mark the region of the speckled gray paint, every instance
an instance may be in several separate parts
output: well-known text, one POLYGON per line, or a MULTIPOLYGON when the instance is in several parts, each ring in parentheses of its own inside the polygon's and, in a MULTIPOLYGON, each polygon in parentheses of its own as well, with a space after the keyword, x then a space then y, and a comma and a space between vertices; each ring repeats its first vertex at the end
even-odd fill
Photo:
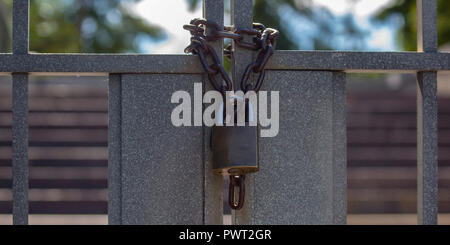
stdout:
POLYGON ((345 199, 346 178, 345 171, 345 135, 345 104, 335 104, 345 102, 345 83, 343 75, 329 72, 293 71, 268 71, 262 90, 273 91, 280 91, 280 125, 279 134, 273 138, 260 138, 260 171, 252 175, 254 188, 246 203, 252 210, 248 212, 250 224, 345 224, 345 214, 346 210, 345 199))
MULTIPOLYGON (((12 117, 12 171, 13 177, 12 181, 13 203, 13 225, 24 225, 28 224, 28 136, 28 74, 24 73, 13 73, 12 79, 13 81, 13 89, 12 93, 13 97, 12 117)), ((28 38, 29 0, 14 0, 13 5, 13 52, 15 55, 28 54, 28 38)))
MULTIPOLYGON (((203 137, 203 156, 204 166, 203 170, 204 180, 204 220, 204 224, 219 225, 223 224, 223 180, 222 176, 212 174, 212 158, 210 146, 211 128, 204 126, 202 127, 203 137)), ((211 89, 208 80, 204 78, 203 79, 204 88, 211 89)))
POLYGON ((93 72, 124 73, 202 73, 203 71, 197 56, 181 54, 165 55, 121 54, 34 54, 22 55, 0 54, 0 72, 93 72))
POLYGON ((12 96, 13 102, 12 113, 12 171, 13 177, 12 181, 13 203, 13 224, 18 225, 24 225, 28 224, 28 144, 28 74, 13 74, 13 87, 12 96))
POLYGON ((202 81, 201 75, 179 75, 162 74, 158 75, 122 75, 122 164, 121 168, 122 176, 122 224, 203 224, 203 218, 203 132, 202 127, 174 127, 171 122, 171 113, 176 104, 170 103, 173 91, 182 90, 193 92, 193 83, 202 81))
POLYGON ((29 0, 13 0, 13 30, 12 34, 13 40, 12 44, 13 48, 13 54, 27 54, 29 45, 29 0))
POLYGON ((121 202, 122 198, 121 187, 122 183, 121 174, 121 151, 122 147, 121 142, 121 121, 122 111, 121 106, 122 102, 121 95, 122 92, 121 87, 121 74, 110 74, 109 77, 108 95, 109 103, 109 110, 108 146, 109 155, 108 166, 108 190, 109 194, 108 205, 108 224, 113 225, 118 225, 122 223, 122 204, 121 202))
POLYGON ((347 210, 347 149, 346 130, 347 126, 346 123, 346 74, 343 72, 333 72, 332 83, 332 87, 333 99, 332 103, 333 111, 332 113, 333 117, 332 121, 333 127, 333 173, 333 224, 346 224, 347 210))
MULTIPOLYGON (((232 74, 234 90, 239 90, 242 76, 245 71, 246 67, 253 61, 255 52, 235 44, 235 42, 232 42, 234 52, 232 56, 231 64, 232 68, 232 74)), ((252 29, 253 17, 253 0, 231 0, 231 24, 237 28, 248 29, 252 29)), ((244 35, 244 41, 252 42, 252 37, 248 35, 244 35)), ((251 77, 249 82, 253 81, 251 77)))
MULTIPOLYGON (((256 54, 252 51, 239 46, 233 43, 233 49, 234 51, 231 64, 232 68, 233 85, 235 90, 241 90, 240 84, 242 76, 244 73, 247 66, 252 63, 256 54)), ((252 28, 253 18, 253 0, 231 0, 231 20, 235 28, 252 28)), ((237 211, 232 210, 232 224, 247 224, 251 223, 252 212, 254 209, 252 201, 246 203, 242 209, 237 211)), ((254 180, 253 175, 248 175, 245 180, 246 190, 246 199, 249 200, 253 199, 252 194, 254 190, 254 180)), ((254 75, 252 74, 249 79, 249 83, 254 81, 254 75)), ((245 41, 251 42, 251 36, 245 37, 245 41)))
POLYGON ((438 150, 437 105, 437 72, 418 72, 417 107, 417 170, 418 175, 417 188, 417 192, 418 224, 437 225, 438 205, 438 150))
POLYGON ((312 70, 329 70, 338 71, 361 72, 370 72, 374 71, 389 72, 396 72, 424 70, 424 71, 443 70, 450 70, 450 53, 427 53, 405 52, 362 52, 322 51, 276 51, 267 64, 267 69, 312 70))
MULTIPOLYGON (((203 126, 203 143, 204 155, 203 154, 204 163, 204 224, 210 224, 219 225, 223 224, 223 179, 221 176, 212 174, 212 159, 210 145, 211 130, 209 127, 203 126)), ((203 0, 203 14, 206 19, 214 21, 222 27, 224 20, 224 1, 220 0, 203 0)), ((210 43, 215 50, 219 58, 223 63, 223 56, 222 52, 223 46, 223 39, 210 43)), ((202 75, 203 87, 204 92, 213 89, 205 75, 202 75)))
POLYGON ((438 46, 437 23, 437 0, 416 0, 417 12, 417 37, 418 51, 429 52, 437 52, 438 46))
MULTIPOLYGON (((140 59, 146 66, 145 73, 188 73, 181 75, 160 74, 156 75, 110 75, 110 140, 115 142, 110 142, 110 180, 121 184, 110 183, 110 224, 222 224, 223 211, 222 191, 223 185, 222 176, 212 175, 209 143, 210 129, 206 127, 176 127, 171 124, 170 117, 175 104, 170 103, 171 94, 178 90, 193 91, 193 82, 203 82, 203 93, 212 88, 206 78, 203 72, 196 56, 179 55, 157 56, 144 56, 140 55, 128 60, 133 64, 140 59), (158 61, 156 67, 147 65, 158 61), (119 204, 122 210, 117 210, 119 204)), ((223 0, 204 0, 205 17, 223 24, 223 0)), ((219 51, 223 46, 222 40, 210 44, 219 51)), ((132 69, 143 69, 142 65, 136 66, 132 69)), ((128 67, 120 67, 125 72, 128 67)), ((122 60, 116 64, 121 64, 122 60)))
MULTIPOLYGON (((0 72, 44 72, 117 73, 164 73, 199 74, 204 72, 197 56, 180 54, 176 55, 156 55, 106 54, 36 54, 22 55, 0 54, 0 72)), ((450 70, 450 53, 427 53, 405 52, 356 52, 334 51, 279 51, 275 52, 267 64, 266 69, 285 70, 324 70, 358 72, 412 72, 420 70, 425 71, 450 70)))
MULTIPOLYGON (((417 202, 418 224, 431 225, 436 225, 438 216, 438 139, 437 116, 437 74, 435 71, 427 72, 421 72, 426 70, 422 69, 417 75, 418 84, 417 89, 417 172, 417 202)), ((418 28, 417 35, 417 39, 418 51, 422 51, 426 53, 433 54, 438 51, 437 18, 437 0, 417 0, 417 24, 418 28)))

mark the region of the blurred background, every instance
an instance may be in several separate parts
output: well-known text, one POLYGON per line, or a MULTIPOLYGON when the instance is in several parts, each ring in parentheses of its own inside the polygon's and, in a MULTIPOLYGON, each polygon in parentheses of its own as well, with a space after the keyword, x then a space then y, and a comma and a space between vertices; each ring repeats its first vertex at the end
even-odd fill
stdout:
MULTIPOLYGON (((31 76, 29 89, 30 161, 30 224, 107 224, 107 151, 108 113, 107 78, 102 76, 31 76)), ((348 224, 416 224, 416 74, 390 73, 386 74, 348 74, 347 124, 348 148, 348 224)), ((193 18, 202 16, 201 0, 173 0, 167 1, 143 0, 30 0, 30 51, 38 53, 148 53, 155 54, 182 53, 191 35, 181 27, 193 18)), ((416 0, 254 0, 254 20, 281 31, 277 46, 278 50, 344 50, 367 51, 416 51, 416 0)), ((438 72, 439 118, 439 224, 450 224, 450 72, 438 72)), ((11 77, 0 74, 0 224, 11 224, 11 77)), ((438 19, 439 47, 442 52, 450 52, 450 1, 438 0, 438 19)), ((11 52, 11 26, 12 0, 0 0, 0 52, 11 52)), ((229 220, 229 210, 225 209, 225 220, 229 220)), ((230 16, 226 14, 226 24, 230 24, 230 16)))

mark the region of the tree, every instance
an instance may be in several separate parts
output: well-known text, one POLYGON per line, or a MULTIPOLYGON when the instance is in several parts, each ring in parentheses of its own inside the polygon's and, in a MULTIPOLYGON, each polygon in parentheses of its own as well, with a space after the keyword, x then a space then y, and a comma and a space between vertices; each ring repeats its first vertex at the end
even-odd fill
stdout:
MULTIPOLYGON (((157 40, 165 37, 164 32, 160 27, 154 26, 135 16, 124 7, 124 3, 129 2, 141 1, 139 0, 61 0, 57 1, 51 0, 34 0, 30 2, 30 51, 41 52, 58 53, 62 52, 67 53, 71 52, 76 53, 80 52, 87 53, 92 52, 103 53, 126 52, 139 52, 139 48, 138 44, 140 40, 149 39, 157 40)), ((8 6, 12 7, 12 0, 4 0, 8 6)))
POLYGON ((2 33, 2 35, 0 38, 0 53, 8 52, 10 49, 10 33, 8 24, 9 22, 7 12, 7 6, 1 0, 0 2, 0 33, 2 33))
MULTIPOLYGON (((400 18, 402 20, 402 24, 397 34, 397 42, 404 49, 408 51, 413 51, 417 50, 417 31, 416 0, 394 0, 392 5, 382 10, 375 18, 375 20, 386 23, 396 18, 400 18)), ((446 0, 437 0, 437 5, 438 43, 440 45, 446 44, 450 42, 450 22, 448 19, 450 16, 450 1, 446 0)))
MULTIPOLYGON (((124 4, 142 0, 32 0, 30 16, 30 50, 38 52, 92 52, 103 53, 126 52, 139 52, 139 41, 148 39, 159 40, 166 38, 163 29, 148 23, 130 13, 124 4)), ((364 49, 365 31, 359 28, 352 15, 340 16, 333 15, 328 9, 314 5, 311 0, 254 0, 254 22, 261 22, 268 26, 280 29, 280 35, 277 44, 277 49, 338 49, 359 50, 364 49)), ((416 50, 416 0, 393 0, 393 4, 381 11, 374 19, 382 23, 387 24, 396 18, 404 21, 397 35, 398 44, 406 50, 416 50)), ((438 0, 438 21, 439 45, 450 42, 450 21, 446 21, 450 13, 450 1, 438 0)), ((0 20, 0 32, 5 33, 4 29, 9 26, 6 22, 7 18, 4 13, 5 6, 10 8, 13 0, 0 0, 0 20)), ((4 51, 10 47, 8 38, 0 38, 0 51, 4 51)), ((201 0, 184 0, 189 3, 190 9, 194 9, 200 7, 201 0)))
MULTIPOLYGON (((319 49, 323 50, 336 49, 351 49, 356 50, 364 48, 363 39, 366 33, 358 27, 352 15, 347 15, 340 17, 333 15, 327 8, 316 6, 309 0, 300 1, 292 0, 254 0, 254 21, 279 30, 280 34, 277 40, 277 49, 286 50, 309 49, 319 49), (345 42, 338 42, 341 40, 345 40, 345 42)), ((202 2, 199 0, 186 0, 189 4, 191 10, 195 9, 202 2)))

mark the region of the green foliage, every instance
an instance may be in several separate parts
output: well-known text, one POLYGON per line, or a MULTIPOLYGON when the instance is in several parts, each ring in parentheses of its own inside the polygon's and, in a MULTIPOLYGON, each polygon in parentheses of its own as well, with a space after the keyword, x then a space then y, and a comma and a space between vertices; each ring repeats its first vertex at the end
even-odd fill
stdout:
POLYGON ((291 29, 287 25, 283 25, 280 18, 278 10, 283 6, 281 5, 286 5, 290 8, 298 11, 301 15, 311 16, 311 11, 308 9, 299 9, 294 5, 292 0, 281 0, 271 1, 255 0, 254 11, 254 22, 263 23, 265 26, 274 28, 280 31, 280 35, 277 40, 277 49, 290 50, 300 49, 298 42, 296 41, 291 29))
POLYGON ((7 10, 11 8, 10 4, 12 3, 9 1, 0 0, 0 34, 1 32, 0 41, 0 53, 10 52, 11 48, 10 31, 10 26, 8 25, 10 22, 10 17, 7 10))
MULTIPOLYGON (((30 0, 31 7, 30 14, 30 50, 37 52, 62 52, 66 53, 89 52, 106 53, 122 52, 139 52, 138 43, 143 40, 160 40, 165 38, 165 33, 160 27, 154 26, 135 16, 126 9, 123 4, 139 1, 134 0, 30 0)), ((351 15, 336 17, 326 9, 310 5, 309 1, 285 0, 254 0, 254 21, 279 29, 280 33, 277 44, 277 48, 286 50, 310 48, 315 49, 363 49, 364 44, 365 32, 359 29, 351 15), (305 26, 316 31, 302 31, 305 26)), ((394 19, 400 19, 403 23, 397 35, 398 44, 404 49, 411 51, 416 50, 416 0, 394 0, 393 4, 381 11, 374 19, 387 25, 394 19)), ((450 42, 450 0, 438 0, 438 39, 440 45, 450 42)), ((0 0, 0 30, 3 35, 0 41, 0 52, 10 51, 10 44, 8 36, 10 21, 9 13, 12 6, 12 0, 0 0)), ((201 0, 185 0, 191 10, 201 7, 201 0)))
MULTIPOLYGON (((30 0, 30 51, 46 53, 85 53, 94 52, 98 53, 131 52, 139 52, 138 42, 147 39, 159 40, 165 37, 165 33, 161 28, 151 25, 140 18, 135 16, 124 7, 125 3, 135 2, 140 0, 51 0, 30 0)), ((10 12, 12 7, 12 0, 3 0, 10 12)))
MULTIPOLYGON (((254 22, 262 23, 266 26, 280 30, 280 35, 277 40, 277 49, 284 50, 295 50, 309 48, 309 49, 326 50, 341 48, 351 49, 356 50, 364 48, 363 41, 366 33, 357 26, 352 15, 348 15, 341 17, 336 17, 326 8, 314 6, 307 0, 302 1, 294 0, 254 0, 254 22), (336 41, 339 38, 346 41, 344 45, 338 45, 336 41), (310 31, 306 32, 301 30, 305 26, 318 31, 310 31), (286 19, 286 13, 290 16, 286 19)), ((191 9, 195 9, 202 2, 199 0, 186 0, 191 9)))
POLYGON ((202 0, 184 0, 187 2, 189 11, 193 11, 200 5, 201 1, 202 0))
POLYGON ((283 0, 255 0, 254 13, 254 21, 263 23, 267 26, 273 27, 280 30, 280 35, 277 45, 277 49, 288 50, 306 49, 323 50, 341 49, 352 50, 359 50, 364 49, 364 39, 367 33, 358 27, 353 15, 349 14, 342 16, 336 16, 326 8, 312 4, 311 1, 283 0))
POLYGON ((139 52, 138 41, 145 38, 152 39, 160 39, 164 37, 164 32, 158 27, 150 25, 143 20, 129 13, 122 3, 140 1, 138 0, 61 0, 57 1, 51 0, 31 0, 30 25, 31 25, 30 40, 30 50, 41 52, 90 52, 103 53, 126 52, 139 52))
MULTIPOLYGON (((377 20, 383 22, 391 21, 391 18, 400 18, 404 21, 397 35, 397 40, 399 45, 406 51, 413 51, 417 50, 417 31, 416 0, 394 0, 394 3, 380 12, 375 18, 377 20)), ((446 0, 437 0, 438 6, 437 10, 438 14, 438 40, 439 46, 450 42, 450 23, 449 19, 450 15, 450 1, 446 0)))

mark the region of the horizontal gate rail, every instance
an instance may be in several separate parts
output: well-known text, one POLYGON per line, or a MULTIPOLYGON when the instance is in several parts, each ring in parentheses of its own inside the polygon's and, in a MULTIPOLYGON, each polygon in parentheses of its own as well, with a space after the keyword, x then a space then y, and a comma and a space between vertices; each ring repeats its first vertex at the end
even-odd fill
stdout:
POLYGON ((429 53, 407 52, 357 52, 349 51, 345 52, 339 51, 277 51, 272 57, 267 65, 267 69, 324 70, 354 72, 412 72, 420 70, 425 71, 450 70, 450 53, 429 53))
POLYGON ((24 55, 8 54, 0 54, 0 72, 22 72, 45 73, 63 73, 67 72, 72 73, 178 73, 187 74, 191 73, 198 74, 203 73, 203 71, 197 57, 190 55, 152 55, 108 54, 28 54, 24 55))
MULTIPOLYGON (((118 54, 26 54, 22 55, 12 54, 0 54, 0 73, 22 72, 41 73, 169 73, 196 74, 204 72, 197 57, 191 55, 177 54, 172 55, 118 54)), ((450 70, 450 53, 396 52, 355 52, 349 51, 345 52, 339 51, 289 51, 276 51, 266 66, 266 69, 285 70, 322 70, 356 72, 406 72, 450 70)))

